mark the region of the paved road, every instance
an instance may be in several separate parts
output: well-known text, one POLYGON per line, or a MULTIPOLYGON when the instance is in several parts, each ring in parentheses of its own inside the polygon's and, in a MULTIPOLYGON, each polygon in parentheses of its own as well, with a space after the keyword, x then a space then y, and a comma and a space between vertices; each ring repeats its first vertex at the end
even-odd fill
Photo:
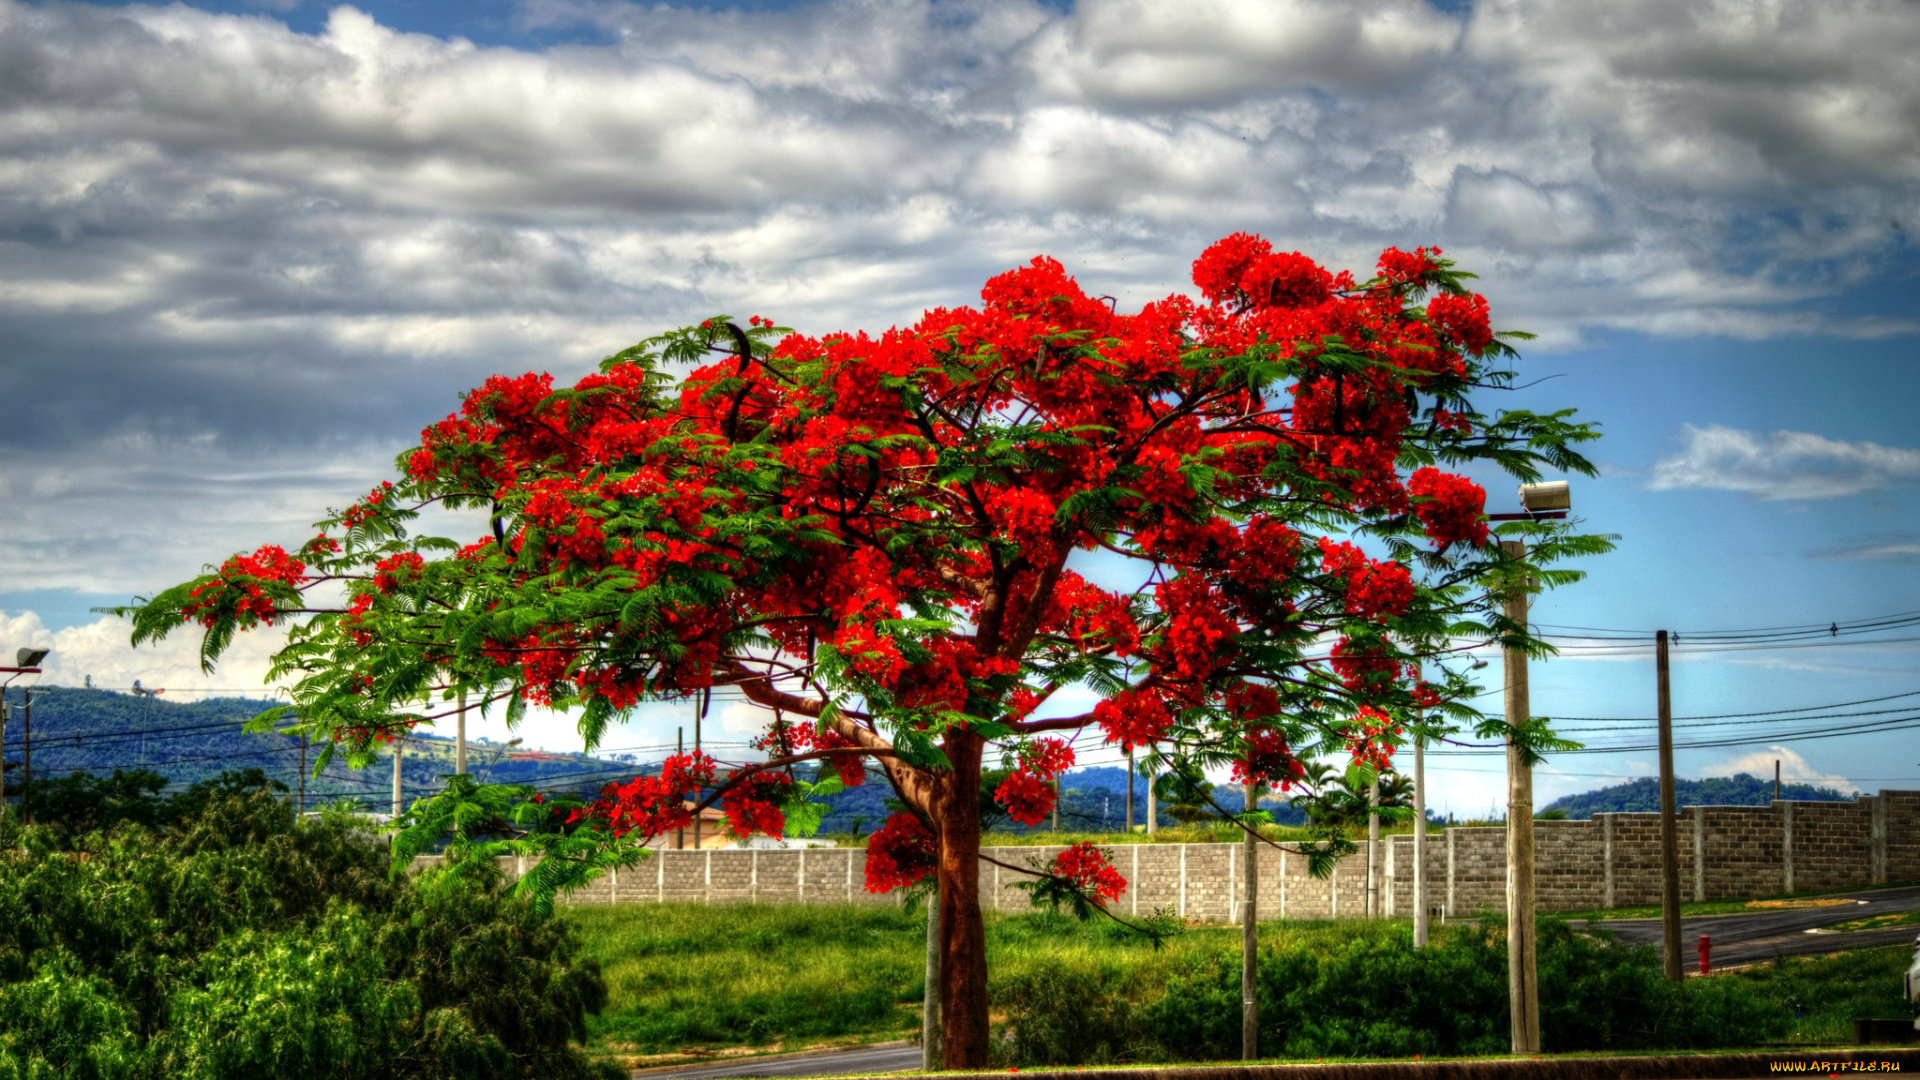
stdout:
MULTIPOLYGON (((1920 909, 1920 886, 1836 895, 1865 903, 1728 915, 1688 917, 1682 920, 1683 960, 1690 971, 1698 962, 1697 942, 1702 932, 1710 936, 1712 964, 1716 967, 1759 962, 1782 956, 1810 955, 1912 942, 1920 933, 1920 927, 1908 926, 1841 933, 1810 933, 1806 931, 1876 915, 1920 909)), ((1661 919, 1602 920, 1598 925, 1613 931, 1620 941, 1662 948, 1661 919)))

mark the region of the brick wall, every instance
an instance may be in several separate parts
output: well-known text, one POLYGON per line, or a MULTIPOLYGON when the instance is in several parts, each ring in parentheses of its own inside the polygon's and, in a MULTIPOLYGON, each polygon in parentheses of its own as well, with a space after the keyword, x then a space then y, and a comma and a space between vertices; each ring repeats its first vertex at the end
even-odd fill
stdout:
MULTIPOLYGON (((1682 899, 1724 899, 1866 886, 1887 881, 1920 881, 1920 793, 1895 791, 1849 803, 1777 802, 1768 807, 1691 807, 1677 815, 1682 899)), ((605 876, 561 899, 571 903, 643 903, 655 901, 892 904, 898 899, 865 892, 862 849, 753 850, 658 850, 642 865, 605 876)), ((1658 814, 1598 814, 1593 820, 1535 822, 1537 904, 1542 911, 1654 905, 1661 897, 1658 814)), ((1117 846, 1112 856, 1129 885, 1116 910, 1141 915, 1164 909, 1202 921, 1236 921, 1245 899, 1242 844, 1146 844, 1117 846)), ((1455 827, 1427 837, 1427 885, 1430 904, 1451 916, 1470 916, 1482 907, 1503 910, 1506 900, 1505 829, 1498 827, 1455 827)), ((1310 877, 1306 857, 1262 847, 1258 853, 1260 918, 1357 917, 1363 912, 1368 878, 1367 843, 1357 853, 1340 860, 1331 879, 1310 877)), ((980 863, 980 900, 987 909, 1025 911, 1028 895, 1016 885, 1031 878, 1012 869, 1046 862, 1060 847, 986 848, 985 854, 1007 866, 980 863)), ((1394 915, 1411 915, 1413 908, 1413 837, 1385 838, 1377 868, 1382 905, 1394 915)), ((520 860, 501 860, 510 878, 518 875, 520 860)))

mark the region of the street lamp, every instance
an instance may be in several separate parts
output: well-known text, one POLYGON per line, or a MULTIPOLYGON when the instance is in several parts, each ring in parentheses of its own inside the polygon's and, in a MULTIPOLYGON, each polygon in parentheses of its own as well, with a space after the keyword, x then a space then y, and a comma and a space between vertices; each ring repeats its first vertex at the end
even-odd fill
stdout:
MULTIPOLYGON (((16 665, 12 667, 0 667, 0 673, 8 674, 8 678, 0 683, 0 808, 4 808, 5 791, 4 778, 4 754, 5 730, 10 710, 5 698, 5 691, 15 679, 26 674, 40 674, 40 664, 51 650, 43 647, 22 647, 16 651, 16 665)), ((23 744, 23 774, 22 797, 24 801, 30 776, 30 688, 27 688, 23 705, 26 726, 26 740, 23 744)))
MULTIPOLYGON (((1535 930, 1535 885, 1532 776, 1519 744, 1510 738, 1507 751, 1509 797, 1507 820, 1507 910, 1510 994, 1511 1044, 1513 1053, 1539 1053, 1540 1037, 1535 930)), ((1490 521, 1564 519, 1571 508, 1569 484, 1563 480, 1519 485, 1518 493, 1522 514, 1489 515, 1490 521)), ((1504 648, 1505 712, 1508 725, 1517 731, 1530 719, 1527 658, 1522 648, 1504 648)), ((1529 603, 1521 581, 1505 597, 1505 618, 1525 628, 1529 603)), ((1502 554, 1519 563, 1526 559, 1525 540, 1501 540, 1502 554)))

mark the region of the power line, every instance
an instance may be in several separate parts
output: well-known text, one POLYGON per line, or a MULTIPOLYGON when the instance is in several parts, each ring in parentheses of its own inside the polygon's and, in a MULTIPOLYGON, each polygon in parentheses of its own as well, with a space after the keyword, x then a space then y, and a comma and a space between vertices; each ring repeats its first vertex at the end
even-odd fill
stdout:
MULTIPOLYGON (((1732 719, 1793 713, 1809 713, 1858 705, 1875 703, 1920 695, 1920 689, 1878 697, 1812 706, 1731 714, 1706 714, 1672 717, 1676 720, 1703 720, 1732 719)), ((1631 721, 1653 723, 1658 719, 1651 717, 1560 716, 1556 719, 1575 721, 1631 721)))

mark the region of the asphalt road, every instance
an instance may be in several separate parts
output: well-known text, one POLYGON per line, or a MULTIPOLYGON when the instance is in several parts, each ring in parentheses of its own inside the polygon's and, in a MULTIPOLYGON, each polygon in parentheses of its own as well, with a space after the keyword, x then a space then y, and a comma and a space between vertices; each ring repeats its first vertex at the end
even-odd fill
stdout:
MULTIPOLYGON (((1703 933, 1710 937, 1711 963, 1715 968, 1764 961, 1779 957, 1821 954, 1893 944, 1910 944, 1920 933, 1920 927, 1906 926, 1841 933, 1808 931, 1876 915, 1920 909, 1920 887, 1906 887, 1836 895, 1865 903, 1727 915, 1690 917, 1682 919, 1682 960, 1691 971, 1698 963, 1697 942, 1703 933)), ((1598 925, 1613 931, 1619 941, 1662 949, 1661 919, 1602 920, 1598 925)))
MULTIPOLYGON (((1710 936, 1712 962, 1715 968, 1764 961, 1783 956, 1809 955, 1912 942, 1920 933, 1920 927, 1908 926, 1844 933, 1807 931, 1880 914, 1920 909, 1920 886, 1839 895, 1866 902, 1828 907, 1684 918, 1682 924, 1682 946, 1688 971, 1697 964, 1697 942, 1702 932, 1710 936)), ((635 1074, 649 1080, 728 1080, 732 1078, 801 1077, 857 1072, 887 1072, 917 1070, 922 1061, 919 1047, 896 1042, 838 1050, 735 1060, 731 1062, 653 1070, 635 1074)), ((1660 919, 1606 920, 1600 923, 1624 942, 1662 947, 1660 919)))

